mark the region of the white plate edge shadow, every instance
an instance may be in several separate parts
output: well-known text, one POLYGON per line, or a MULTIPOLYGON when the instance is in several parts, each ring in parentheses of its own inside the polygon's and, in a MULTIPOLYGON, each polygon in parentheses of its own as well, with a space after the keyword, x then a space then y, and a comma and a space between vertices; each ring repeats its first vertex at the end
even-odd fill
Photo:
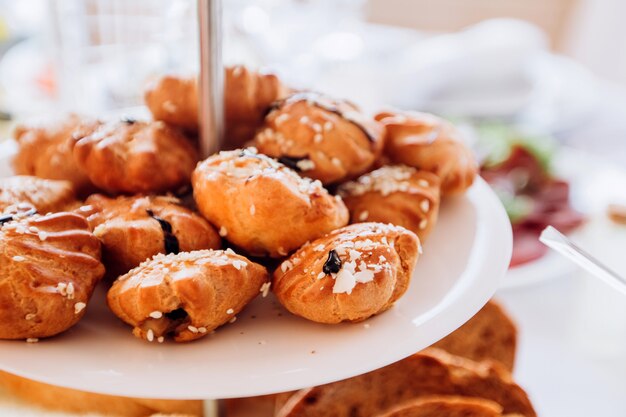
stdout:
MULTIPOLYGON (((453 331, 474 315, 493 295, 506 271, 511 254, 512 234, 506 213, 495 195, 482 179, 478 179, 468 194, 472 196, 477 220, 474 242, 486 252, 481 260, 472 256, 473 261, 458 278, 448 293, 419 318, 419 323, 411 323, 421 331, 407 335, 397 335, 398 343, 379 342, 379 348, 384 347, 384 355, 370 355, 369 360, 346 367, 338 366, 328 369, 322 374, 309 364, 308 368, 252 380, 231 381, 223 385, 212 382, 205 386, 199 381, 192 383, 177 380, 185 377, 184 372, 170 376, 178 381, 167 381, 167 384, 145 378, 133 380, 126 378, 124 384, 115 384, 117 376, 105 369, 97 377, 91 374, 91 380, 85 381, 85 374, 43 375, 34 370, 26 370, 19 366, 0 365, 3 370, 28 378, 55 385, 104 394, 150 398, 177 399, 222 398, 259 395, 280 392, 327 383, 361 374, 388 365, 432 344, 453 331)), ((3 167, 3 155, 15 146, 3 142, 0 146, 0 174, 3 167)), ((24 346, 24 348, 36 348, 36 346, 24 346)), ((128 339, 133 340, 129 330, 128 339)), ((393 309, 385 314, 394 314, 393 309)))

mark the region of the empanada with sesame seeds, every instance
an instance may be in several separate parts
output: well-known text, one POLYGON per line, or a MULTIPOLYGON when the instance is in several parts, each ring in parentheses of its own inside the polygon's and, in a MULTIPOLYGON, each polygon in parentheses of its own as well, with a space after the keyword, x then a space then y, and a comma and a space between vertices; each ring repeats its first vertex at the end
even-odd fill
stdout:
POLYGON ((154 122, 145 122, 127 119, 117 122, 102 123, 93 133, 81 137, 76 135, 73 155, 78 165, 98 188, 114 194, 157 193, 175 190, 189 183, 190 176, 198 160, 198 154, 194 145, 178 130, 160 121, 154 122))
POLYGON ((139 196, 110 198, 98 193, 90 196, 76 212, 86 217, 96 236, 101 240, 103 247, 103 261, 107 268, 107 275, 113 279, 137 266, 142 262, 160 253, 166 254, 205 249, 220 249, 221 239, 216 230, 201 216, 182 206, 177 198, 166 196, 139 196))
POLYGON ((296 172, 282 164, 264 155, 256 153, 256 149, 248 148, 244 150, 221 152, 201 162, 193 173, 192 182, 195 200, 202 215, 219 229, 220 235, 249 254, 256 256, 284 257, 308 241, 347 224, 349 213, 340 198, 330 195, 320 182, 298 176, 296 172))
POLYGON ((313 92, 299 92, 275 103, 265 120, 264 124, 255 137, 254 144, 261 153, 274 157, 306 177, 319 180, 325 185, 344 181, 364 173, 371 167, 382 152, 384 127, 374 120, 369 119, 352 104, 346 101, 338 100, 313 92))
POLYGON ((460 132, 449 122, 431 114, 414 112, 382 112, 375 116, 386 128, 385 152, 393 163, 403 164, 434 173, 441 178, 441 192, 443 196, 463 193, 466 189, 470 187, 478 173, 478 164, 471 150, 461 140, 460 132))
POLYGON ((334 231, 323 237, 306 244, 280 265, 274 273, 273 290, 279 300, 290 312, 316 322, 333 324, 345 321, 360 321, 389 309, 407 290, 421 247, 416 235, 403 227, 376 223, 357 223, 334 231))
POLYGON ((52 180, 44 179, 32 176, 12 176, 8 177, 0 178, 0 213, 8 209, 12 206, 24 205, 33 207, 38 213, 59 212, 74 207, 77 203, 73 187, 70 182, 61 180, 52 180))
POLYGON ((70 114, 61 120, 39 125, 18 125, 14 131, 13 135, 18 144, 18 150, 12 162, 15 173, 21 175, 31 175, 48 179, 69 181, 78 193, 85 194, 93 191, 94 187, 88 177, 78 166, 73 158, 74 135, 83 136, 93 131, 100 124, 95 120, 82 117, 75 114, 70 114))
POLYGON ((133 327, 133 335, 151 342, 163 342, 165 338, 171 336, 176 342, 186 342, 201 338, 220 326, 236 319, 236 315, 254 298, 262 292, 262 288, 269 278, 265 268, 228 249, 224 251, 205 250, 166 255, 158 255, 142 264, 114 282, 107 296, 108 305, 119 318, 133 327))
POLYGON ((440 179, 430 172, 422 171, 403 165, 393 165, 380 168, 339 186, 338 193, 350 211, 351 223, 366 222, 374 222, 389 223, 405 227, 415 233, 423 244, 437 222, 440 200, 440 179))
POLYGON ((25 339, 32 341, 61 333, 77 323, 82 316, 97 283, 104 276, 105 269, 100 260, 100 242, 91 232, 85 218, 73 213, 62 212, 46 215, 35 215, 3 223, 0 229, 0 339, 25 339))

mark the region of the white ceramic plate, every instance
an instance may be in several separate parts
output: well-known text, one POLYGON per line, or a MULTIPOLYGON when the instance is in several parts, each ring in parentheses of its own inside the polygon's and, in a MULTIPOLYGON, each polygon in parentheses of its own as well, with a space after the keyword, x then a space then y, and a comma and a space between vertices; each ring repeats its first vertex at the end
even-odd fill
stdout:
MULTIPOLYGON (((556 175, 567 180, 570 184, 571 198, 574 207, 588 216, 589 220, 578 229, 570 233, 570 237, 584 246, 588 237, 602 233, 602 223, 590 220, 595 217, 604 217, 608 204, 618 202, 626 204, 626 195, 621 190, 626 189, 626 170, 600 157, 592 155, 588 152, 564 146, 560 150, 554 162, 554 170, 556 175)), ((534 261, 513 268, 507 271, 501 285, 501 289, 512 289, 540 283, 545 281, 570 275, 577 270, 577 266, 557 253, 550 251, 544 256, 534 261)), ((602 251, 602 248, 595 247, 596 252, 602 251)))
MULTIPOLYGON (((504 209, 484 181, 478 180, 464 197, 447 200, 442 206, 439 223, 426 245, 407 294, 389 311, 364 323, 336 325, 316 324, 291 315, 282 309, 273 297, 258 298, 240 314, 237 321, 221 328, 213 335, 189 344, 149 344, 133 337, 130 328, 111 315, 103 301, 103 288, 95 294, 84 319, 72 329, 57 337, 31 344, 20 341, 0 341, 0 369, 29 378, 61 386, 114 395, 160 398, 223 398, 261 395, 317 385, 358 375, 394 362, 430 345, 456 329, 480 309, 496 290, 510 260, 512 235, 504 209)), ((4 145, 4 159, 0 159, 0 165, 6 174, 8 145, 4 145)))

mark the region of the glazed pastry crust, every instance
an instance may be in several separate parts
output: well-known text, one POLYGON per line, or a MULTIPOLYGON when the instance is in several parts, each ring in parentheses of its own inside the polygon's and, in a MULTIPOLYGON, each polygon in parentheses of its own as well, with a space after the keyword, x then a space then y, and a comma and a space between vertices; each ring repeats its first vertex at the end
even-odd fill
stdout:
POLYGON ((160 253, 167 253, 169 247, 178 245, 178 250, 182 252, 204 249, 220 249, 221 239, 216 231, 205 219, 186 208, 181 206, 179 200, 173 197, 161 196, 140 196, 109 198, 103 195, 94 194, 85 201, 85 205, 78 209, 78 213, 86 217, 96 236, 101 240, 103 247, 103 257, 108 276, 116 277, 127 272, 149 258, 160 253), (171 227, 171 235, 163 229, 164 225, 157 219, 165 220, 171 227))
POLYGON ((65 180, 72 183, 76 191, 81 193, 90 191, 94 188, 87 176, 77 165, 73 156, 74 135, 85 135, 92 132, 97 126, 98 122, 93 120, 82 118, 74 114, 70 114, 63 120, 48 125, 36 126, 18 125, 14 131, 13 135, 18 144, 18 151, 13 160, 13 167, 16 174, 36 176, 42 178, 57 180, 65 180))
POLYGON ((24 204, 34 207, 39 213, 58 212, 74 206, 76 203, 76 199, 73 187, 71 183, 67 181, 57 180, 49 180, 31 176, 13 176, 11 177, 0 178, 0 213, 13 206, 24 204))
POLYGON ((287 162, 292 161, 292 168, 300 171, 301 175, 320 180, 324 184, 331 184, 355 177, 367 171, 381 154, 383 147, 384 127, 376 121, 367 119, 354 105, 345 101, 335 100, 317 93, 308 92, 294 94, 275 104, 273 109, 266 117, 264 126, 255 137, 254 143, 260 152, 287 162))
POLYGON ((172 335, 176 342, 187 342, 204 336, 216 328, 232 320, 260 291, 262 286, 268 279, 268 274, 265 268, 230 250, 222 251, 203 250, 169 255, 158 255, 142 264, 117 280, 108 293, 107 299, 110 309, 123 321, 134 327, 133 334, 137 337, 151 341, 162 341, 161 337, 172 335))
POLYGON ((478 165, 472 152, 460 139, 460 134, 456 128, 448 122, 431 114, 412 112, 381 112, 376 117, 386 128, 386 143, 385 152, 393 162, 403 164, 434 173, 442 179, 441 192, 443 196, 463 193, 471 186, 478 172, 478 165))
POLYGON ((281 257, 298 248, 307 241, 319 237, 332 230, 346 225, 348 221, 348 212, 341 199, 331 196, 319 183, 298 176, 296 172, 250 148, 246 150, 222 152, 200 163, 194 172, 192 180, 195 200, 202 215, 218 228, 223 237, 252 255, 276 257, 281 257))
POLYGON ((198 94, 198 85, 196 77, 186 77, 170 75, 166 75, 151 82, 144 94, 144 100, 155 120, 160 120, 172 125, 179 127, 187 131, 194 132, 198 131, 199 115, 198 107, 199 103, 198 94))
POLYGON ((65 331, 79 321, 92 294, 96 284, 104 275, 104 267, 100 261, 100 243, 92 234, 85 219, 77 214, 64 212, 41 216, 37 215, 4 224, 0 230, 0 307, 0 339, 20 339, 49 337, 65 331))
POLYGON ((121 121, 103 124, 91 134, 83 137, 77 137, 74 149, 74 156, 81 169, 86 172, 92 182, 100 188, 111 193, 157 193, 175 189, 187 184, 198 158, 196 149, 180 132, 162 122, 121 121))
POLYGON ((281 265, 274 273, 274 292, 279 300, 290 312, 316 322, 333 324, 345 321, 360 321, 389 309, 407 290, 420 250, 419 240, 415 234, 401 227, 376 223, 358 223, 339 229, 304 246, 285 261, 281 265), (329 259, 331 250, 335 250, 343 263, 338 273, 325 273, 324 266, 329 259), (346 273, 350 268, 351 262, 353 271, 346 273))
POLYGON ((383 167, 362 176, 354 181, 342 184, 338 189, 338 193, 342 198, 350 212, 351 223, 366 222, 372 222, 389 223, 407 228, 417 235, 423 244, 437 222, 440 201, 440 180, 435 174, 400 165, 383 167))

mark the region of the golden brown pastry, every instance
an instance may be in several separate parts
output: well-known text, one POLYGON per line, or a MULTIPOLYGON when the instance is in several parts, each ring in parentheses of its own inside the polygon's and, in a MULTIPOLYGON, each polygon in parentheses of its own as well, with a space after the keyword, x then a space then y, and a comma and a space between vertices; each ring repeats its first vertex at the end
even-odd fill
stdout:
POLYGON ((367 171, 382 152, 384 128, 380 123, 366 118, 354 105, 346 101, 336 100, 320 94, 311 92, 300 92, 292 95, 276 103, 266 118, 264 126, 255 137, 254 143, 260 152, 276 158, 293 169, 308 177, 319 180, 324 184, 330 184, 355 177, 367 171))
POLYGON ((502 417, 502 407, 493 401, 482 398, 442 395, 444 396, 426 396, 415 399, 396 405, 386 412, 377 415, 374 417, 502 417))
POLYGON ((282 263, 274 273, 274 292, 279 300, 290 312, 316 322, 325 323, 338 323, 344 321, 359 321, 389 309, 407 290, 420 249, 420 244, 416 235, 403 227, 376 223, 358 223, 336 230, 325 236, 307 244, 282 263))
POLYGON ((472 152, 460 139, 460 133, 452 124, 440 118, 430 114, 414 112, 381 112, 376 117, 386 128, 386 140, 385 151, 394 163, 403 164, 434 173, 440 177, 442 182, 441 189, 442 196, 462 193, 471 186, 478 172, 478 165, 472 152))
POLYGON ((340 198, 331 196, 322 186, 320 182, 300 177, 292 170, 264 155, 258 154, 253 147, 243 150, 221 152, 200 163, 193 174, 192 180, 195 198, 199 211, 213 224, 219 228, 220 235, 252 255, 281 257, 298 248, 307 241, 321 236, 330 231, 343 226, 348 223, 348 211, 340 198))
POLYGON ((100 261, 100 243, 90 231, 87 221, 77 214, 62 212, 43 216, 35 215, 4 223, 0 229, 0 307, 0 339, 34 339, 53 336, 66 330, 78 322, 84 313, 95 286, 104 274, 104 267, 100 261))
POLYGON ((127 119, 119 122, 104 123, 90 135, 75 138, 74 156, 79 166, 96 186, 111 193, 156 193, 176 189, 188 183, 198 158, 197 151, 191 143, 178 131, 162 122, 143 122, 127 119))
POLYGON ((216 231, 205 219, 180 205, 180 201, 174 197, 160 196, 139 196, 110 198, 95 193, 85 201, 85 205, 77 210, 78 213, 86 216, 95 235, 101 240, 103 247, 103 259, 106 266, 108 276, 116 277, 127 272, 149 258, 160 253, 168 254, 203 249, 218 249, 221 245, 221 239, 216 231))
POLYGON ((343 199, 350 212, 351 223, 364 222, 374 222, 389 223, 405 227, 415 233, 423 243, 436 223, 440 204, 439 178, 430 172, 419 171, 414 168, 402 165, 381 167, 352 181, 341 185, 338 189, 338 193, 343 199))
POLYGON ((23 205, 34 207, 39 213, 58 212, 74 206, 76 203, 76 199, 73 188, 71 183, 67 181, 55 180, 49 180, 31 176, 14 176, 8 177, 0 178, 0 213, 8 209, 12 206, 23 205))
POLYGON ((37 126, 18 125, 14 131, 14 137, 18 144, 18 151, 13 161, 13 167, 16 174, 36 176, 42 178, 68 181, 72 183, 76 191, 82 193, 91 191, 93 187, 87 176, 77 165, 73 158, 74 135, 85 135, 91 133, 98 125, 97 121, 80 117, 75 114, 70 114, 65 119, 47 125, 37 126))
MULTIPOLYGON (((289 91, 274 74, 264 73, 252 71, 243 66, 226 67, 225 74, 224 108, 225 116, 225 133, 227 140, 227 145, 230 149, 240 147, 247 141, 253 138, 256 130, 262 124, 264 116, 274 101, 286 96, 289 91)), ((196 77, 180 77, 168 75, 155 81, 145 92, 145 101, 155 120, 161 120, 189 131, 194 132, 198 130, 198 83, 196 77)))
POLYGON ((199 109, 198 83, 196 77, 187 77, 171 75, 165 75, 155 80, 148 87, 144 93, 144 100, 154 119, 162 121, 190 132, 197 132, 199 124, 199 109))
POLYGON ((107 299, 110 309, 123 321, 134 327, 133 334, 137 337, 150 341, 162 342, 166 336, 172 336, 176 342, 185 342, 194 340, 204 336, 220 326, 230 321, 255 297, 260 293, 262 287, 268 280, 268 274, 265 268, 228 249, 224 251, 205 250, 166 255, 158 255, 142 264, 117 280, 108 293, 107 299))

